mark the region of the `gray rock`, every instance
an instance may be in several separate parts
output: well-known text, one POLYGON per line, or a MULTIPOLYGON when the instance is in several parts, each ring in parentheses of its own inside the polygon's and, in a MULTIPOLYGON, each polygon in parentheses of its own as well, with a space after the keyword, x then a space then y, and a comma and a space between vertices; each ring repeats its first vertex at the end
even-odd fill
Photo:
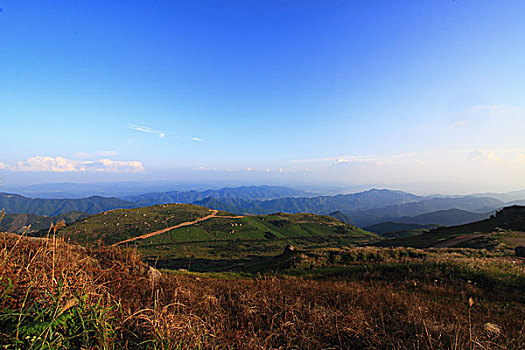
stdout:
POLYGON ((525 246, 517 246, 515 249, 515 255, 519 257, 524 257, 525 259, 525 246))

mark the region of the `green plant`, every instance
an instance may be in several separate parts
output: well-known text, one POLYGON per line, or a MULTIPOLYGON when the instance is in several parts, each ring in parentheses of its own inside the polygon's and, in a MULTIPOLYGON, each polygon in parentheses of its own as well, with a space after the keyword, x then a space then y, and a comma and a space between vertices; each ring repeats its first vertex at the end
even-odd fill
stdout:
MULTIPOLYGON (((110 314, 113 308, 104 306, 101 296, 96 300, 91 300, 89 295, 79 292, 75 295, 66 295, 62 281, 59 280, 58 286, 54 292, 45 291, 44 295, 40 298, 31 302, 31 287, 27 290, 20 307, 11 308, 7 307, 0 312, 0 340, 4 349, 70 349, 89 348, 110 349, 114 328, 110 320, 110 314)), ((2 295, 2 300, 10 297, 11 286, 9 281, 7 286, 2 295)))

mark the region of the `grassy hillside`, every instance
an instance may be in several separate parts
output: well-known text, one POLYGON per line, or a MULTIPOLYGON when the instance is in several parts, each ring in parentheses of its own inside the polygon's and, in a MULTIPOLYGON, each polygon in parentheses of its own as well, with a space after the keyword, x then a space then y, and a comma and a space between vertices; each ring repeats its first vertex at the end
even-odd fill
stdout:
POLYGON ((425 229, 436 228, 438 225, 425 225, 410 223, 402 223, 394 222, 388 221, 390 222, 384 222, 377 224, 368 226, 364 228, 365 230, 379 234, 385 236, 390 233, 401 231, 410 230, 425 229))
POLYGON ((129 202, 117 198, 93 196, 87 198, 75 199, 52 199, 30 198, 14 194, 0 193, 0 209, 5 209, 6 214, 18 214, 23 213, 44 216, 55 216, 74 211, 91 214, 95 214, 104 211, 119 208, 132 208, 137 206, 133 203, 129 202))
POLYGON ((132 209, 118 209, 104 212, 91 216, 66 227, 60 231, 60 235, 68 237, 77 242, 84 243, 92 243, 100 240, 106 244, 113 244, 121 241, 127 239, 173 226, 184 222, 191 221, 209 214, 210 210, 207 208, 184 204, 168 204, 132 209))
POLYGON ((246 271, 250 266, 259 262, 265 257, 281 253, 286 245, 292 245, 301 249, 311 249, 321 247, 339 247, 345 245, 363 244, 377 240, 378 236, 353 226, 348 225, 330 217, 311 214, 288 214, 280 213, 271 215, 247 216, 239 219, 221 218, 215 218, 187 227, 175 229, 168 232, 136 243, 138 248, 146 259, 153 261, 159 266, 173 268, 185 268, 199 271, 232 270, 246 271))
MULTIPOLYGON (((378 239, 377 235, 339 221, 331 217, 311 214, 287 214, 281 213, 268 215, 236 217, 226 212, 218 212, 216 216, 200 222, 170 230, 145 239, 136 240, 127 244, 136 246, 147 260, 155 261, 158 266, 174 268, 190 268, 200 270, 209 270, 239 268, 264 256, 279 254, 288 243, 300 248, 333 247, 354 244, 364 244, 378 239)), ((60 235, 81 243, 93 242, 100 240, 106 244, 113 244, 129 239, 169 228, 179 224, 205 217, 214 212, 207 208, 185 204, 168 204, 142 208, 110 211, 86 218, 67 227, 60 231, 60 235)))
POLYGON ((525 207, 519 206, 513 206, 502 209, 488 219, 464 225, 437 228, 416 236, 388 240, 378 243, 379 245, 390 246, 406 246, 422 248, 431 247, 465 247, 499 249, 511 249, 518 245, 525 245, 525 207))
POLYGON ((339 211, 335 211, 331 213, 328 215, 340 221, 351 225, 355 225, 350 219, 341 212, 339 211))
POLYGON ((42 230, 48 230, 51 225, 63 220, 68 224, 88 216, 88 214, 79 212, 70 212, 68 213, 59 215, 54 217, 42 216, 31 214, 6 214, 0 222, 0 231, 22 233, 26 231, 30 233, 42 230))
MULTIPOLYGON (((106 247, 77 247, 59 239, 38 239, 0 233, 0 344, 7 349, 315 349, 521 349, 525 348, 523 284, 523 261, 481 254, 477 251, 452 251, 445 253, 412 249, 348 248, 342 250, 322 249, 307 253, 295 252, 299 265, 282 273, 248 278, 236 278, 232 275, 173 273, 162 273, 145 265, 133 251, 106 247)), ((290 255, 275 258, 282 260, 290 259, 290 255)))

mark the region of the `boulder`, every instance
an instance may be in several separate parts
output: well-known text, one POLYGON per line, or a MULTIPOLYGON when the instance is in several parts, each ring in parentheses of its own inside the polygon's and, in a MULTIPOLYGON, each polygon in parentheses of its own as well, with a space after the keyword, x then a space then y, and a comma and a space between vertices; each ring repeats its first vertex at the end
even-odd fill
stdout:
POLYGON ((287 255, 292 254, 296 252, 296 248, 292 245, 287 245, 284 250, 283 255, 287 255))
POLYGON ((516 256, 525 258, 525 246, 517 246, 515 249, 515 254, 516 256))

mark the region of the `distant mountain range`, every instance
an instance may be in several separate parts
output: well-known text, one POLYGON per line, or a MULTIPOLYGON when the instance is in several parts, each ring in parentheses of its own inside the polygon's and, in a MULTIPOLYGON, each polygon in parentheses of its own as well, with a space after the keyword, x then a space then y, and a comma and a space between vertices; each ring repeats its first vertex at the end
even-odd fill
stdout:
POLYGON ((468 196, 460 197, 427 198, 399 191, 373 189, 368 191, 345 195, 291 198, 284 198, 262 201, 246 200, 231 198, 221 200, 211 197, 192 203, 203 206, 243 214, 268 214, 278 212, 296 213, 305 212, 323 215, 339 212, 350 222, 361 227, 367 226, 387 221, 392 221, 404 223, 413 223, 447 225, 455 225, 473 221, 488 217, 495 210, 502 207, 506 204, 496 199, 487 197, 472 197, 468 196), (421 215, 435 213, 435 214, 419 217, 421 215), (446 212, 451 209, 458 209, 455 211, 446 212))
POLYGON ((303 212, 325 215, 336 211, 340 211, 346 215, 357 210, 362 210, 402 204, 420 201, 425 198, 408 193, 383 189, 373 189, 367 191, 351 194, 328 196, 306 197, 292 198, 288 197, 270 200, 254 200, 250 201, 235 199, 224 199, 220 200, 210 197, 194 203, 194 204, 211 207, 212 206, 218 206, 212 209, 226 210, 226 208, 237 213, 260 214, 268 214, 278 212, 296 213, 303 212))
MULTIPOLYGON (((364 227, 365 230, 383 235, 389 233, 410 230, 435 228, 439 226, 450 226, 461 225, 489 218, 496 211, 492 211, 487 213, 475 213, 459 209, 448 209, 446 210, 440 210, 411 217, 409 216, 398 217, 391 219, 394 221, 386 221, 364 227)), ((386 218, 381 218, 377 220, 382 220, 386 218)))
POLYGON ((407 224, 430 225, 453 226, 481 220, 488 218, 495 212, 493 211, 486 213, 476 213, 464 210, 452 208, 454 209, 440 210, 411 217, 410 216, 406 216, 395 218, 395 222, 407 224))
POLYGON ((515 191, 504 193, 480 193, 472 194, 469 196, 482 197, 489 197, 497 199, 504 202, 508 203, 519 200, 525 200, 525 190, 517 190, 519 191, 515 191))
POLYGON ((52 216, 63 214, 74 211, 90 214, 95 214, 104 211, 119 208, 132 208, 138 206, 134 203, 116 198, 95 196, 79 199, 34 199, 14 194, 0 193, 0 209, 4 209, 7 214, 30 214, 52 216))
POLYGON ((203 191, 175 191, 150 193, 134 196, 127 196, 122 199, 133 202, 140 206, 147 206, 159 204, 176 203, 194 203, 209 198, 226 201, 243 201, 266 200, 278 199, 285 197, 307 197, 312 195, 310 193, 286 187, 274 186, 240 186, 242 187, 230 188, 226 187, 218 190, 211 189, 203 191))
MULTIPOLYGON (((0 209, 4 208, 8 214, 29 214, 54 216, 74 211, 92 214, 119 208, 132 208, 171 203, 182 203, 193 204, 240 214, 268 214, 280 212, 291 213, 310 213, 324 215, 331 215, 339 220, 361 227, 365 227, 385 222, 401 224, 436 225, 458 225, 486 218, 496 210, 510 204, 496 198, 478 195, 460 196, 419 196, 406 192, 383 189, 373 189, 357 193, 328 196, 315 196, 307 192, 286 187, 274 186, 243 186, 232 188, 180 191, 155 192, 118 198, 95 196, 71 199, 54 199, 28 198, 20 195, 4 193, 0 194, 0 209)), ((499 198, 512 199, 511 205, 525 202, 525 198, 518 199, 522 192, 525 197, 525 191, 517 191, 507 194, 499 194, 499 198)))
POLYGON ((374 209, 361 210, 344 213, 359 226, 367 226, 384 221, 390 221, 410 223, 437 224, 444 225, 465 223, 465 220, 477 220, 481 217, 473 214, 482 214, 481 218, 488 217, 487 213, 505 206, 505 203, 496 199, 487 197, 474 197, 467 196, 463 197, 439 198, 428 199, 417 202, 395 205, 374 209), (431 216, 434 220, 426 220, 426 217, 414 219, 406 218, 432 213, 435 212, 440 212, 431 216), (449 212, 442 212, 451 209, 457 209, 470 212, 469 213, 453 211, 449 212), (441 215, 440 219, 436 218, 441 215))
POLYGON ((498 247, 502 249, 508 249, 518 245, 522 245, 525 240, 523 232, 525 232, 525 206, 510 206, 498 211, 493 215, 486 219, 462 225, 436 228, 415 236, 409 237, 401 237, 378 242, 378 245, 387 246, 408 246, 420 248, 437 247, 435 248, 462 247, 494 249, 498 247))

